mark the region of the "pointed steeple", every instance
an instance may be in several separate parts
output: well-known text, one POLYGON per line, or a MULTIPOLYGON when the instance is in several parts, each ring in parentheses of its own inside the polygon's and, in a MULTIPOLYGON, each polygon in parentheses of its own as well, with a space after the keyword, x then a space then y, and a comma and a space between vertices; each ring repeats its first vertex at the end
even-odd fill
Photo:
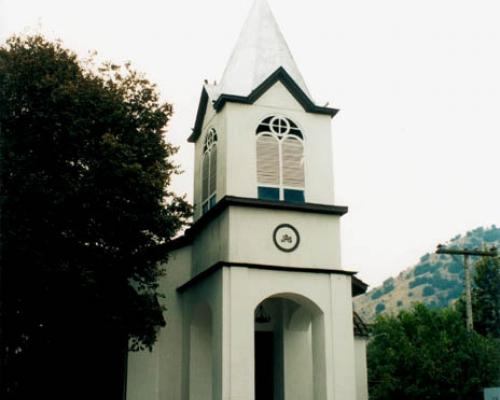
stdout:
POLYGON ((216 90, 221 94, 247 96, 280 67, 284 68, 290 76, 306 95, 310 98, 308 89, 266 0, 255 0, 241 32, 239 38, 227 65, 220 84, 216 90))

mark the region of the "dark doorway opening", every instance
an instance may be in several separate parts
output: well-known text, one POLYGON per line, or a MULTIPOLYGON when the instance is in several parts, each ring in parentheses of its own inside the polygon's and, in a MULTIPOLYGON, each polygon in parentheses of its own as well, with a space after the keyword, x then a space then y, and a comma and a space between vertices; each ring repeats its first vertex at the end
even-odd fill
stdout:
POLYGON ((274 385, 273 372, 274 367, 273 362, 273 332, 257 331, 255 333, 255 400, 273 400, 274 385))

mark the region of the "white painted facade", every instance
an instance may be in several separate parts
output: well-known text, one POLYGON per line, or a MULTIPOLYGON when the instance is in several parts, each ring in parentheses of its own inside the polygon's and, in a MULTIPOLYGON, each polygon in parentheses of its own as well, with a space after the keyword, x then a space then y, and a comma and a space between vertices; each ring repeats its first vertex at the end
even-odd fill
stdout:
POLYGON ((368 400, 368 387, 367 383, 368 379, 367 370, 367 358, 366 349, 367 345, 368 337, 355 337, 355 357, 356 379, 356 400, 368 400))
POLYGON ((195 142, 195 171, 194 190, 195 220, 201 216, 202 159, 204 138, 210 128, 215 128, 219 133, 218 148, 217 195, 219 199, 227 195, 253 198, 257 198, 257 191, 255 130, 263 119, 271 115, 285 116, 297 123, 304 135, 304 147, 305 179, 307 187, 305 202, 334 205, 333 169, 331 121, 331 116, 307 113, 279 80, 252 105, 228 103, 220 112, 215 113, 210 103, 207 108, 211 111, 206 113, 200 138, 195 142))
MULTIPOLYGON (((312 102, 303 82, 293 85, 286 79, 297 80, 297 69, 285 44, 272 42, 269 49, 286 49, 282 56, 258 61, 270 52, 255 53, 253 64, 266 63, 259 71, 269 71, 270 77, 280 66, 286 73, 285 78, 272 82, 251 101, 231 98, 221 107, 215 106, 224 94, 248 96, 252 93, 224 93, 224 87, 238 88, 238 74, 249 72, 239 66, 237 54, 248 56, 251 29, 265 29, 264 39, 284 41, 268 8, 264 0, 257 0, 231 59, 220 87, 204 87, 209 101, 200 104, 202 118, 195 137, 194 224, 184 237, 175 242, 161 287, 165 300, 167 326, 161 330, 153 352, 129 353, 126 399, 134 400, 367 400, 365 340, 354 336, 352 301, 353 289, 357 281, 351 273, 342 269, 340 253, 340 216, 347 210, 334 204, 331 115, 306 104, 301 96, 312 102), (277 200, 259 200, 257 176, 256 128, 269 115, 291 119, 303 133, 304 202, 294 203, 277 200), (211 128, 217 131, 216 174, 216 194, 211 209, 203 210, 205 136, 211 128), (297 236, 289 235, 278 230, 283 223, 294 228, 297 236), (292 241, 296 249, 282 249, 292 241)), ((256 90, 266 77, 244 77, 245 84, 252 82, 249 90, 256 90)))
POLYGON ((226 266, 181 294, 176 291, 175 279, 187 278, 184 268, 190 252, 185 249, 174 253, 165 283, 168 325, 161 331, 159 340, 153 352, 131 353, 129 359, 127 399, 172 400, 231 399, 254 400, 254 337, 256 325, 254 316, 255 310, 262 301, 271 299, 285 303, 285 307, 274 312, 272 305, 266 308, 271 313, 273 326, 257 326, 258 330, 270 329, 279 333, 282 345, 281 356, 276 361, 283 374, 275 390, 282 390, 282 397, 274 397, 288 400, 367 399, 366 384, 366 367, 364 361, 364 341, 353 337, 350 276, 299 272, 255 270, 244 267, 226 266))

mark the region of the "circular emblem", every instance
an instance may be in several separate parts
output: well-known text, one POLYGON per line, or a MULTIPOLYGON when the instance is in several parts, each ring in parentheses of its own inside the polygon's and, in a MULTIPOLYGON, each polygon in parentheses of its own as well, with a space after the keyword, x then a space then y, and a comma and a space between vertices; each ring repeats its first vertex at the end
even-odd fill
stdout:
POLYGON ((287 224, 281 224, 275 228, 273 235, 273 239, 276 246, 281 250, 285 252, 291 252, 295 250, 298 246, 300 242, 300 237, 298 232, 296 228, 291 225, 287 224))

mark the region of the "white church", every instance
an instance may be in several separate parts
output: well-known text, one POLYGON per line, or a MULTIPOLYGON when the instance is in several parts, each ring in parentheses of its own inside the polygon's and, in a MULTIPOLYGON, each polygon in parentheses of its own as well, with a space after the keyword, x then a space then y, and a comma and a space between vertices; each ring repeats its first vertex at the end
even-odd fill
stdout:
POLYGON ((366 285, 340 264, 340 219, 347 211, 347 207, 336 205, 334 199, 331 121, 338 110, 315 104, 266 1, 255 0, 220 83, 204 85, 190 141, 195 147, 194 202, 194 223, 183 236, 173 241, 166 275, 161 285, 165 298, 167 326, 161 330, 155 350, 129 354, 127 377, 127 400, 364 400, 368 398, 366 363, 366 328, 353 311, 351 298, 366 291, 366 285))

